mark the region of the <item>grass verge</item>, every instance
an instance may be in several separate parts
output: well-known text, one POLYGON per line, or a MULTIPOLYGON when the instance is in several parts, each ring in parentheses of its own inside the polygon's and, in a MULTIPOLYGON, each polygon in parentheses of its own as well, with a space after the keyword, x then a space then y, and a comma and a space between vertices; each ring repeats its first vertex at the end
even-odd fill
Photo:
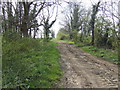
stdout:
POLYGON ((80 47, 80 48, 89 53, 98 57, 100 57, 104 59, 113 63, 118 64, 118 56, 117 58, 118 54, 117 52, 110 49, 97 48, 93 46, 82 46, 84 47, 80 47))
POLYGON ((39 40, 28 38, 24 38, 16 41, 9 42, 5 40, 3 40, 3 51, 2 68, 2 76, 3 80, 2 85, 3 88, 15 88, 18 86, 20 86, 22 88, 49 88, 53 86, 58 80, 62 75, 59 63, 59 52, 56 46, 57 44, 53 42, 46 43, 39 40))
POLYGON ((73 44, 75 43, 69 40, 58 40, 57 38, 53 38, 55 39, 50 40, 55 42, 59 41, 71 44, 73 44))

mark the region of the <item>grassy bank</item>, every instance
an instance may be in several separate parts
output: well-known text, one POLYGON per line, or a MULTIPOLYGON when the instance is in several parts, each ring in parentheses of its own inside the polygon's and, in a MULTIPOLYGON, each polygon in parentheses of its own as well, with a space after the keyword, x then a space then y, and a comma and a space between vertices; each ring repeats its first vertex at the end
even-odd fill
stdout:
POLYGON ((38 40, 33 39, 29 38, 25 38, 15 41, 9 42, 5 40, 3 40, 3 53, 2 66, 3 72, 2 74, 3 80, 2 84, 3 88, 15 88, 18 86, 22 87, 23 88, 49 88, 53 86, 58 80, 61 76, 62 75, 59 63, 59 52, 56 46, 57 44, 53 42, 46 43, 38 39, 38 40))
POLYGON ((100 57, 104 59, 113 63, 118 64, 118 56, 117 51, 114 51, 110 49, 97 48, 93 46, 82 46, 84 47, 80 47, 80 48, 89 53, 98 57, 100 57))

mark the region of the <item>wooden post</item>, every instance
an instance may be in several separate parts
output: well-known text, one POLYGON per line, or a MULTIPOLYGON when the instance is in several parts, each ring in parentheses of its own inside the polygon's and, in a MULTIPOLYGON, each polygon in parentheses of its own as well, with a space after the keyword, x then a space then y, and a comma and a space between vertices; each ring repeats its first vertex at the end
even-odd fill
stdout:
POLYGON ((118 54, 119 66, 120 64, 120 0, 118 3, 118 18, 119 16, 118 21, 119 19, 118 28, 118 54))
POLYGON ((0 89, 2 89, 2 6, 0 2, 0 89))
POLYGON ((119 19, 118 28, 118 87, 120 90, 120 0, 118 3, 118 21, 119 19))

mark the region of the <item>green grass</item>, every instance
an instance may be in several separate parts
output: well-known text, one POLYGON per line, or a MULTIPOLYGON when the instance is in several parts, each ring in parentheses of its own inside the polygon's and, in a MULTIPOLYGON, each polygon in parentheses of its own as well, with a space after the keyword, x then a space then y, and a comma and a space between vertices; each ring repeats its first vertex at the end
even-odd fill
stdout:
POLYGON ((116 64, 118 63, 118 56, 117 51, 114 51, 110 49, 97 48, 93 46, 82 46, 84 47, 79 47, 82 49, 87 52, 91 54, 102 58, 116 64))
POLYGON ((73 44, 75 43, 69 40, 60 40, 56 38, 52 39, 51 41, 57 42, 56 41, 66 42, 65 43, 73 44))
POLYGON ((64 40, 65 43, 74 44, 74 42, 68 40, 64 40))
POLYGON ((59 52, 56 46, 57 44, 53 42, 44 42, 39 39, 38 40, 29 38, 24 38, 16 41, 10 42, 3 40, 3 57, 2 62, 3 68, 2 76, 3 80, 2 84, 3 88, 15 88, 18 86, 22 87, 23 88, 49 88, 54 86, 54 85, 62 75, 62 74, 59 63, 59 59, 60 57, 59 52))

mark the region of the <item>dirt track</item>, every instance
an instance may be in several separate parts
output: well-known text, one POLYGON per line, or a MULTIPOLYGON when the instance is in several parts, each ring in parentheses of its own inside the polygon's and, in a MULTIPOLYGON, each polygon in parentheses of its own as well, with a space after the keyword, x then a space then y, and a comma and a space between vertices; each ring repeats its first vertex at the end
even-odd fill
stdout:
POLYGON ((62 69, 64 73, 64 75, 59 86, 63 86, 65 88, 118 88, 118 69, 117 65, 111 64, 111 63, 98 58, 88 53, 87 53, 80 49, 75 47, 75 46, 67 44, 68 43, 58 42, 59 43, 58 47, 61 54, 61 58, 60 62, 62 69))

